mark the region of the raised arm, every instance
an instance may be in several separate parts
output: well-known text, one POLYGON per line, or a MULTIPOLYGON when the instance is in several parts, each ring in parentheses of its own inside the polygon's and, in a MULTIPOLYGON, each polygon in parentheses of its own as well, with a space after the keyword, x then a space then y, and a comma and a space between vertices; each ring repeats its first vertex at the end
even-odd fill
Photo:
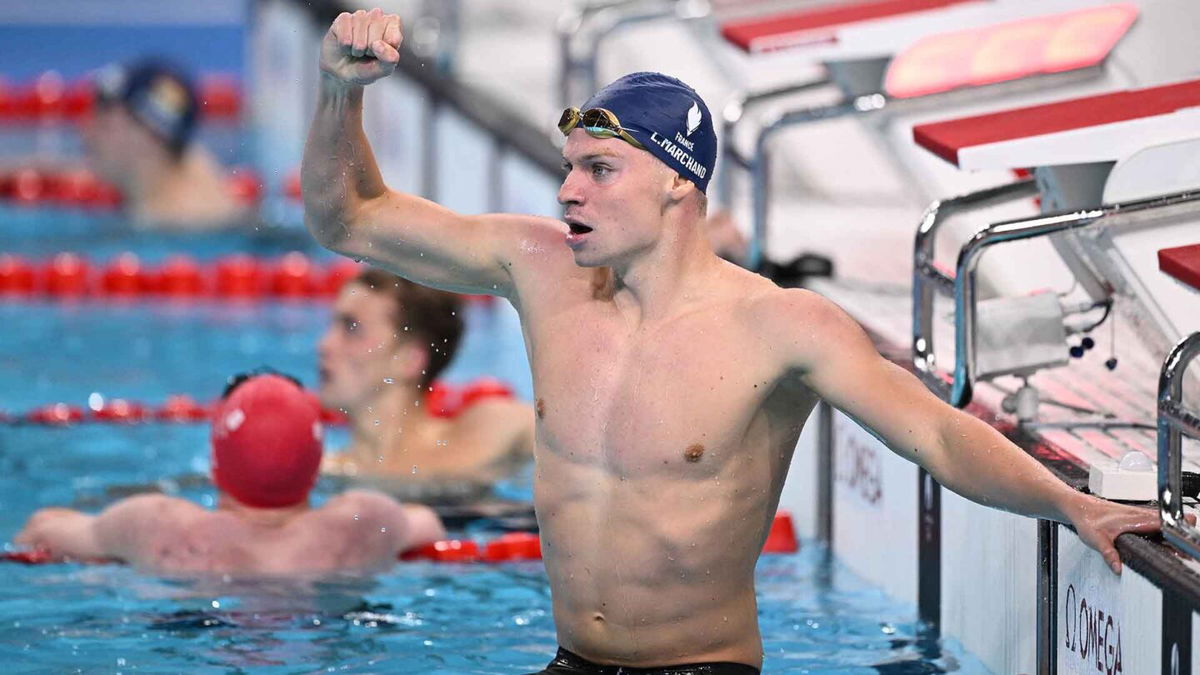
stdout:
POLYGON ((1157 512, 1107 502, 1076 491, 986 423, 937 399, 916 377, 882 357, 859 325, 837 306, 812 292, 789 292, 782 315, 788 317, 795 337, 790 338, 791 365, 802 373, 805 383, 825 400, 866 427, 895 452, 923 467, 942 485, 977 503, 1021 514, 1072 524, 1086 543, 1100 552, 1116 573, 1121 565, 1112 541, 1123 532, 1152 532, 1160 528, 1157 512))
POLYGON ((423 198, 387 189, 361 124, 364 86, 393 72, 397 64, 402 37, 399 17, 376 10, 339 14, 322 41, 320 58, 321 80, 316 110, 304 154, 302 178, 306 226, 323 246, 357 259, 365 259, 419 283, 457 292, 484 293, 511 297, 510 254, 531 229, 554 229, 556 221, 520 216, 463 216, 423 198))

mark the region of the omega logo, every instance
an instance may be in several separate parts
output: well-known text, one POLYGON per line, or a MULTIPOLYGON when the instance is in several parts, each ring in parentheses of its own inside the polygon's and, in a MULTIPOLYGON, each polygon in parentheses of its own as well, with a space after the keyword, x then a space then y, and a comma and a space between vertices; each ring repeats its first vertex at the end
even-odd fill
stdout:
POLYGON ((1078 655, 1083 663, 1095 665, 1097 672, 1112 675, 1123 672, 1121 632, 1120 621, 1111 613, 1107 614, 1093 603, 1089 604, 1086 598, 1080 596, 1072 583, 1067 589, 1064 602, 1065 646, 1067 650, 1078 655))
POLYGON ((858 437, 850 436, 841 446, 837 463, 836 480, 848 486, 870 505, 877 505, 882 497, 882 472, 881 463, 876 447, 861 441, 858 437))

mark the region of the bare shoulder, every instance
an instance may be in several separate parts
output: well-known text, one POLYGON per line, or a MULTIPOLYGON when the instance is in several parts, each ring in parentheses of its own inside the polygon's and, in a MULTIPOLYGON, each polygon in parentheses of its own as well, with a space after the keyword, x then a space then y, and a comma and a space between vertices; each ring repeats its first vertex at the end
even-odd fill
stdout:
POLYGON ((340 520, 353 520, 364 522, 376 519, 394 517, 402 513, 401 504, 389 496, 372 490, 354 489, 342 493, 330 499, 313 513, 340 520))
POLYGON ((747 296, 744 305, 748 319, 762 337, 792 366, 805 366, 829 357, 835 351, 874 349, 872 344, 860 325, 844 310, 834 302, 815 292, 794 288, 784 289, 771 284, 772 288, 747 296))
POLYGON ((505 242, 502 249, 507 251, 507 259, 502 262, 512 264, 541 264, 552 263, 561 258, 571 261, 570 251, 565 245, 566 225, 560 221, 547 217, 513 214, 486 214, 468 217, 478 227, 485 228, 501 238, 505 242))
POLYGON ((453 420, 452 434, 461 439, 473 439, 490 447, 493 452, 515 449, 522 453, 532 453, 533 430, 535 421, 533 408, 527 403, 513 399, 498 397, 490 397, 470 405, 453 420))
POLYGON ((503 214, 477 217, 489 219, 493 224, 493 231, 499 231, 504 238, 505 257, 501 261, 516 287, 515 305, 534 297, 540 301, 575 296, 591 298, 596 269, 579 267, 565 239, 568 229, 564 223, 552 218, 503 214), (546 283, 551 277, 555 283, 546 283))
POLYGON ((191 501, 156 493, 131 496, 116 503, 106 509, 102 515, 123 518, 152 518, 158 520, 162 520, 167 518, 200 516, 209 512, 191 501))
POLYGON ((794 327, 796 321, 810 322, 823 324, 830 321, 839 322, 850 319, 849 315, 834 302, 815 292, 799 288, 782 288, 771 283, 769 288, 747 297, 749 307, 756 319, 763 321, 766 326, 785 328, 794 327))
POLYGON ((126 498, 109 507, 98 516, 96 522, 96 538, 105 554, 131 562, 142 560, 148 549, 163 541, 175 538, 182 532, 198 530, 197 525, 215 519, 216 515, 189 501, 160 494, 145 494, 126 498))
POLYGON ((476 402, 467 407, 454 418, 454 433, 475 433, 492 429, 502 430, 518 423, 532 423, 533 410, 531 406, 516 399, 493 396, 476 402))

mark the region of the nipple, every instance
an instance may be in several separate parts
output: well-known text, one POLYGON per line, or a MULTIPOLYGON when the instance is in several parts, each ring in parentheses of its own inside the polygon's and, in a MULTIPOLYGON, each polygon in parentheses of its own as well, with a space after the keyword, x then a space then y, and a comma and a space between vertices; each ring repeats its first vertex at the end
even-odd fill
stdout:
POLYGON ((694 444, 689 446, 684 452, 685 460, 691 463, 699 462, 704 453, 704 447, 700 444, 694 444))
POLYGON ((535 412, 538 419, 544 418, 545 406, 543 398, 537 398, 535 404, 535 412))

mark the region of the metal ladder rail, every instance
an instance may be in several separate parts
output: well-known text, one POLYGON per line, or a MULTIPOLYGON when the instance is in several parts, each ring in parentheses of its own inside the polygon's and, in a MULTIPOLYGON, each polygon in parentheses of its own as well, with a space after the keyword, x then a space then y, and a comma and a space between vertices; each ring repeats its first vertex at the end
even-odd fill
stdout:
POLYGON ((1157 432, 1158 450, 1158 484, 1159 506, 1164 538, 1172 545, 1195 558, 1200 558, 1200 531, 1189 525, 1184 518, 1182 507, 1182 438, 1185 434, 1200 441, 1200 415, 1183 407, 1183 384, 1185 372, 1189 365, 1200 353, 1200 331, 1181 340, 1172 350, 1164 361, 1159 380, 1157 432))
MULTIPOLYGON (((960 250, 953 282, 955 305, 955 366, 952 379, 944 376, 932 365, 932 303, 918 305, 914 283, 914 349, 922 338, 926 347, 921 364, 914 353, 914 365, 922 375, 922 379, 951 380, 949 394, 942 397, 956 407, 963 407, 971 401, 977 371, 975 347, 976 299, 975 272, 981 256, 988 248, 1001 243, 1047 236, 1061 232, 1099 225, 1114 226, 1168 216, 1175 212, 1184 213, 1200 210, 1200 192, 1186 192, 1066 213, 996 223, 977 233, 960 250)), ((933 390, 941 395, 945 390, 940 388, 933 390)))
POLYGON ((716 176, 719 201, 723 208, 731 209, 733 200, 733 186, 732 171, 734 167, 748 169, 752 167, 753 159, 738 151, 736 140, 736 135, 745 117, 746 110, 771 99, 803 92, 823 87, 832 83, 832 79, 825 77, 820 79, 791 84, 776 88, 755 92, 741 90, 734 93, 722 109, 722 149, 720 157, 721 167, 716 176))
POLYGON ((769 163, 766 151, 770 137, 784 128, 834 119, 847 115, 868 115, 886 110, 903 113, 932 109, 939 106, 973 102, 985 93, 1014 93, 1034 91, 1044 86, 1072 84, 1085 81, 1104 71, 1094 67, 1073 71, 1040 74, 1016 80, 980 85, 909 98, 894 98, 881 91, 850 94, 843 100, 832 104, 783 112, 769 119, 761 129, 754 145, 754 157, 748 161, 752 172, 754 208, 752 233, 746 267, 758 270, 765 258, 765 242, 768 227, 767 214, 769 163))
POLYGON ((1038 192, 1036 181, 1031 178, 935 202, 925 211, 915 237, 912 294, 912 360, 917 374, 934 393, 944 400, 950 400, 950 375, 937 371, 934 351, 933 306, 936 291, 953 298, 955 279, 935 266, 935 248, 937 235, 942 226, 958 215, 993 206, 1035 196, 1038 192))

